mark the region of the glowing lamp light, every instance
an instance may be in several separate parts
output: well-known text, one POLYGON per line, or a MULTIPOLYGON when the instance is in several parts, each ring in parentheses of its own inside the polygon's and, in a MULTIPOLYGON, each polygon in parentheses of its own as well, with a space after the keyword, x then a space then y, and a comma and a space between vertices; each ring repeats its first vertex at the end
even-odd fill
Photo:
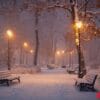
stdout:
POLYGON ((11 30, 7 30, 7 32, 6 32, 8 37, 11 38, 13 37, 13 32, 11 30))
POLYGON ((76 31, 76 37, 80 36, 79 35, 78 31, 77 33, 76 31))
POLYGON ((80 21, 79 21, 75 23, 75 28, 76 28, 80 29, 83 25, 84 24, 80 21))
POLYGON ((79 46, 79 39, 77 39, 75 41, 77 46, 78 44, 79 46))
POLYGON ((28 46, 27 41, 26 43, 25 41, 23 45, 26 49, 28 46))
POLYGON ((70 53, 72 56, 73 52, 73 51, 71 51, 70 53))
POLYGON ((60 55, 60 51, 57 51, 56 54, 59 55, 60 55))
POLYGON ((30 53, 33 53, 33 50, 30 50, 30 53))
POLYGON ((62 54, 66 53, 64 52, 66 51, 62 50, 62 54))

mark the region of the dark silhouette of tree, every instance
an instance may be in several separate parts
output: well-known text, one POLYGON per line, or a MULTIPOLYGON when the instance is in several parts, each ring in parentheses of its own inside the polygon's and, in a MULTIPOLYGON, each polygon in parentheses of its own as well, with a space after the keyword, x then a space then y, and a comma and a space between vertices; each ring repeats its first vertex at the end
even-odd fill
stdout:
POLYGON ((36 41, 35 48, 34 61, 34 65, 37 65, 38 57, 39 45, 39 39, 38 26, 38 22, 39 18, 38 20, 39 12, 37 8, 35 11, 35 37, 36 41))

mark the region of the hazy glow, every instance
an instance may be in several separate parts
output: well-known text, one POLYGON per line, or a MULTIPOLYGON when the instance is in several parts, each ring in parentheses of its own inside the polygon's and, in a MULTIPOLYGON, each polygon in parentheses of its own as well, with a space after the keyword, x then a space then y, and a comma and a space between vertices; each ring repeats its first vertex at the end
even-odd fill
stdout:
POLYGON ((66 53, 64 52, 66 51, 62 50, 62 54, 66 53))
POLYGON ((83 25, 84 24, 80 21, 79 21, 75 23, 75 28, 79 28, 80 29, 83 25))
POLYGON ((65 51, 63 50, 58 51, 56 53, 57 55, 61 55, 65 53, 65 51))
POLYGON ((35 51, 31 50, 30 49, 30 53, 33 53, 35 51))
POLYGON ((28 47, 28 43, 26 42, 25 41, 23 45, 26 49, 28 47))
POLYGON ((80 36, 79 35, 78 31, 77 33, 76 31, 76 37, 80 36))
POLYGON ((13 37, 13 32, 11 30, 7 30, 7 32, 6 32, 8 37, 11 38, 13 37))
POLYGON ((72 56, 73 51, 71 51, 70 53, 72 56))
POLYGON ((78 44, 79 46, 79 39, 77 39, 75 41, 77 46, 78 44))
POLYGON ((60 51, 57 51, 56 54, 59 55, 60 55, 60 51))

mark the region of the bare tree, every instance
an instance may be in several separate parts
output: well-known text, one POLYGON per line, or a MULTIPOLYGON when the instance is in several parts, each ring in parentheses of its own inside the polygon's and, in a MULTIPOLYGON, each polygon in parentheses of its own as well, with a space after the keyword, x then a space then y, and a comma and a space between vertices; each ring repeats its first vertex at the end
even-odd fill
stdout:
POLYGON ((38 20, 39 12, 37 8, 35 11, 35 33, 36 43, 35 47, 36 45, 35 49, 34 60, 34 65, 37 65, 38 57, 39 45, 39 37, 38 33, 39 35, 38 30, 38 20))
MULTIPOLYGON (((25 5, 21 5, 23 6, 16 9, 17 2, 16 4, 16 1, 18 0, 1 0, 0 3, 1 6, 2 4, 2 10, 0 7, 1 12, 0 10, 0 13, 3 13, 3 15, 6 11, 7 12, 11 14, 12 13, 17 13, 22 11, 28 9, 28 11, 35 11, 35 36, 36 42, 35 47, 36 45, 35 50, 34 61, 34 65, 37 65, 38 61, 38 57, 39 47, 40 43, 39 45, 39 32, 38 28, 39 20, 39 12, 44 10, 51 9, 53 12, 54 8, 63 8, 65 10, 69 11, 71 15, 73 24, 75 21, 75 13, 76 15, 75 10, 75 5, 77 0, 72 0, 70 0, 70 5, 67 5, 65 1, 62 5, 61 2, 63 0, 50 0, 46 1, 49 2, 51 1, 51 5, 50 5, 46 3, 40 3, 39 4, 40 0, 23 0, 23 2, 27 2, 23 4, 25 5), (11 5, 9 6, 13 8, 11 9, 12 8, 8 9, 6 7, 8 7, 5 5, 11 5), (6 10, 4 9, 6 8, 6 10), (4 11, 4 13, 2 12, 4 11), (55 3, 52 3, 53 2, 55 3)), ((85 0, 85 1, 79 9, 78 7, 79 12, 79 16, 82 14, 80 13, 84 11, 85 13, 84 17, 85 16, 84 18, 83 16, 83 20, 87 15, 87 7, 89 0, 85 0)), ((96 28, 98 35, 99 37, 100 35, 99 36, 100 31, 99 29, 97 30, 96 28)), ((84 60, 81 62, 84 63, 84 60)), ((82 56, 83 58, 83 54, 81 54, 82 56)), ((78 0, 78 1, 82 1, 80 0, 78 0)))

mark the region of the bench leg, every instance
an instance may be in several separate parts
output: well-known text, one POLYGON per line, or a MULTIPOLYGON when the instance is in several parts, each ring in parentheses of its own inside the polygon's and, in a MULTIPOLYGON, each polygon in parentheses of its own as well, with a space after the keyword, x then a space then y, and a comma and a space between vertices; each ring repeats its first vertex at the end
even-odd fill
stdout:
POLYGON ((75 86, 77 86, 77 80, 75 83, 75 86))
POLYGON ((79 90, 81 91, 85 89, 86 87, 87 89, 86 84, 82 83, 81 83, 79 85, 79 90))
POLYGON ((95 91, 95 90, 94 86, 90 85, 90 87, 88 84, 87 88, 90 90, 95 91))
POLYGON ((95 91, 94 87, 91 85, 83 83, 80 83, 79 87, 80 91, 95 91))
POLYGON ((18 81, 20 84, 20 78, 19 76, 18 81))
POLYGON ((12 81, 8 80, 6 82, 8 87, 9 85, 10 87, 11 82, 12 81))

